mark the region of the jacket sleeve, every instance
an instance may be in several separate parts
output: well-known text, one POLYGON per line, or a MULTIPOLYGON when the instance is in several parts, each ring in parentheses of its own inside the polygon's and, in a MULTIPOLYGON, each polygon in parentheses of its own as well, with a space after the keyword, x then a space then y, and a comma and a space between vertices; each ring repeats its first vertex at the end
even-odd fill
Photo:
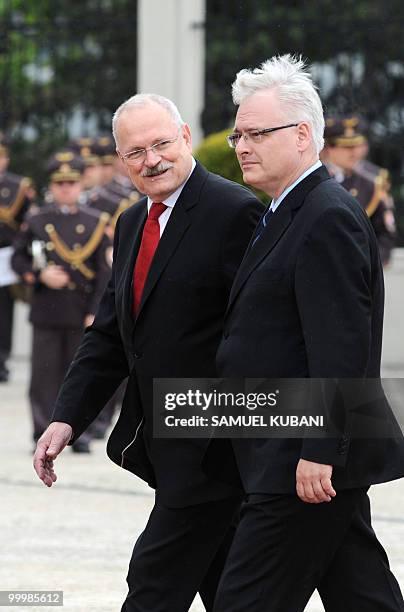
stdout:
POLYGON ((28 223, 24 222, 17 233, 13 242, 13 253, 11 263, 13 270, 21 277, 28 272, 33 272, 33 265, 32 258, 28 250, 32 242, 33 236, 32 232, 28 223))
MULTIPOLYGON (((59 393, 51 420, 65 422, 72 426, 74 434, 70 444, 74 442, 96 417, 124 379, 129 375, 129 369, 119 328, 115 305, 115 267, 113 263, 111 277, 102 297, 94 323, 86 329, 83 339, 66 376, 59 393)), ((119 237, 119 221, 115 235, 114 249, 118 249, 119 237)))
POLYGON ((297 264, 295 274, 295 292, 305 343, 310 377, 328 379, 338 390, 339 399, 326 407, 331 417, 334 410, 334 422, 338 422, 343 436, 321 439, 307 438, 303 441, 301 457, 309 461, 343 466, 346 462, 349 446, 349 439, 345 434, 350 402, 345 402, 338 379, 359 379, 366 376, 370 355, 371 340, 372 276, 369 235, 351 212, 340 208, 328 208, 316 221, 307 234, 297 264))

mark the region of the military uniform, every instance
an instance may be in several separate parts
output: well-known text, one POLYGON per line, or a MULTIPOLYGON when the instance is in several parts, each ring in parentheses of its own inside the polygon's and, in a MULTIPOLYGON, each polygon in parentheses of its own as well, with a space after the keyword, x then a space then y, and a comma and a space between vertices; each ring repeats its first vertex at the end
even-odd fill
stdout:
MULTIPOLYGON (((102 185, 92 191, 89 195, 88 205, 109 213, 111 217, 110 227, 112 235, 115 229, 116 223, 121 213, 140 199, 140 195, 133 185, 132 181, 126 176, 114 173, 111 179, 102 185)), ((113 168, 117 158, 114 141, 111 136, 104 135, 95 139, 94 150, 103 166, 113 168)))
POLYGON ((110 173, 113 173, 113 167, 115 163, 117 155, 116 150, 115 144, 113 138, 109 134, 105 135, 102 135, 95 138, 94 143, 95 150, 103 166, 107 166, 111 167, 110 173))
MULTIPOLYGON (((106 257, 110 242, 105 233, 105 228, 109 221, 109 216, 92 211, 80 206, 73 210, 56 203, 42 207, 38 212, 28 216, 14 242, 13 268, 21 277, 34 279, 30 319, 33 326, 33 343, 30 394, 34 430, 33 436, 36 441, 48 425, 60 385, 72 360, 83 333, 85 317, 96 312, 98 304, 107 282, 110 272, 106 257), (41 281, 41 273, 47 266, 60 266, 69 276, 69 283, 61 289, 52 289, 41 281)), ((62 182, 63 177, 69 177, 69 164, 63 163, 61 172, 52 174, 62 182)))
MULTIPOLYGON (((331 175, 348 191, 354 196, 365 210, 370 219, 378 241, 380 254, 383 266, 389 262, 396 238, 396 231, 394 213, 394 203, 389 192, 390 184, 388 171, 364 159, 359 159, 352 170, 346 171, 325 158, 325 163, 331 175)), ((367 127, 366 122, 360 118, 351 116, 343 118, 330 118, 326 119, 325 138, 327 147, 359 147, 367 143, 365 134, 367 127)))
POLYGON ((70 143, 69 147, 76 155, 81 157, 85 168, 95 166, 100 164, 100 160, 95 149, 94 143, 94 139, 90 137, 82 137, 75 140, 70 143))
MULTIPOLYGON (((131 206, 131 201, 127 198, 122 198, 108 190, 107 190, 105 186, 96 187, 88 193, 85 201, 86 205, 93 209, 103 212, 106 212, 111 217, 108 225, 108 233, 112 238, 114 233, 116 224, 119 217, 125 210, 131 206)), ((137 193, 137 199, 139 199, 139 195, 137 193)))
POLYGON ((139 200, 140 196, 138 191, 134 188, 133 184, 129 178, 125 176, 120 174, 116 174, 110 182, 105 185, 106 190, 112 194, 116 195, 122 198, 126 198, 131 205, 135 203, 139 200))
MULTIPOLYGON (((30 205, 30 201, 27 194, 30 186, 29 179, 5 171, 0 174, 0 249, 7 248, 11 246, 23 219, 30 205)), ((3 285, 0 278, 0 382, 8 381, 8 369, 5 365, 11 351, 14 302, 9 285, 3 285)), ((4 137, 0 137, 0 155, 7 155, 7 149, 5 145, 4 137)))

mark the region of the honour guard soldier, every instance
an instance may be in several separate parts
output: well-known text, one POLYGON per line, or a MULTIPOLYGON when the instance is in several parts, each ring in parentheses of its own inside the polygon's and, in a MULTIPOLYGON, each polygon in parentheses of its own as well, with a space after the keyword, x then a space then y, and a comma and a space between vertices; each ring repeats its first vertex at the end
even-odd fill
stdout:
MULTIPOLYGON (((33 325, 33 342, 30 398, 34 430, 33 436, 36 442, 48 425, 60 385, 81 339, 85 326, 91 325, 101 296, 109 276, 109 269, 106 256, 110 243, 105 233, 105 228, 109 221, 108 215, 87 209, 78 204, 81 192, 82 160, 71 151, 60 151, 50 162, 50 188, 53 198, 53 204, 43 207, 36 213, 27 217, 14 243, 13 268, 25 282, 33 286, 33 292, 30 320, 33 325)), ((78 439, 72 449, 77 452, 89 452, 89 436, 78 439)))
POLYGON ((98 142, 101 142, 101 152, 99 153, 103 164, 112 165, 112 172, 110 176, 110 180, 104 184, 107 191, 117 197, 128 200, 130 206, 135 203, 140 199, 139 193, 135 188, 129 177, 125 166, 116 153, 115 144, 110 136, 109 138, 109 144, 106 146, 106 138, 102 137, 98 142))
POLYGON ((394 206, 389 190, 388 171, 364 160, 368 149, 366 136, 367 126, 364 120, 357 116, 341 117, 331 117, 327 119, 324 135, 326 144, 322 158, 332 176, 355 197, 368 214, 377 237, 381 257, 383 265, 388 264, 395 241, 396 235, 394 215, 394 206))
POLYGON ((81 203, 99 211, 108 213, 110 217, 110 222, 106 228, 107 234, 112 240, 117 220, 120 214, 139 198, 139 194, 132 186, 130 192, 121 192, 111 190, 108 186, 114 175, 114 164, 117 157, 111 136, 101 136, 94 139, 89 137, 80 138, 69 145, 71 149, 82 158, 84 164, 83 183, 85 190, 81 195, 81 203))
POLYGON ((76 155, 81 157, 84 167, 82 178, 82 185, 85 191, 89 191, 102 183, 102 175, 101 162, 96 151, 95 142, 93 138, 89 137, 82 137, 70 143, 69 147, 76 155))
POLYGON ((0 133, 0 261, 2 273, 0 280, 0 382, 8 382, 9 372, 6 363, 11 351, 11 342, 12 334, 14 301, 10 289, 13 275, 9 264, 12 250, 11 245, 30 204, 29 196, 30 181, 26 178, 7 172, 9 161, 9 148, 7 138, 0 133))
POLYGON ((104 185, 108 183, 113 179, 115 171, 114 164, 115 166, 115 160, 117 156, 113 139, 110 135, 106 134, 95 138, 95 151, 97 152, 101 165, 101 184, 104 185))
MULTIPOLYGON (((116 224, 119 217, 124 211, 132 205, 132 204, 128 198, 122 197, 107 190, 105 186, 97 186, 87 193, 84 201, 86 205, 92 209, 108 213, 110 220, 106 229, 107 234, 112 241, 116 224)), ((139 198, 138 193, 137 196, 139 198)))
POLYGON ((97 137, 94 141, 93 151, 97 156, 101 165, 101 174, 103 179, 99 185, 95 187, 88 193, 86 202, 89 206, 108 213, 111 218, 110 223, 107 229, 108 236, 112 239, 117 221, 122 212, 138 201, 140 197, 139 193, 134 187, 127 175, 126 170, 122 167, 122 163, 116 153, 114 141, 111 136, 106 135, 97 137))

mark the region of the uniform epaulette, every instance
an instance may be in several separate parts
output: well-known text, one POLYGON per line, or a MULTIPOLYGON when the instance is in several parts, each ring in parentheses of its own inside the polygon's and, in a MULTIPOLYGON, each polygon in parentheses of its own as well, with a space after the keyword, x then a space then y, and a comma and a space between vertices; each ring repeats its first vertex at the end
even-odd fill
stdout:
POLYGON ((96 220, 100 219, 103 215, 107 215, 108 221, 110 217, 109 213, 101 211, 100 210, 96 208, 88 207, 89 206, 85 204, 81 204, 77 207, 80 211, 80 212, 94 220, 96 220))
POLYGON ((46 204, 41 206, 30 209, 28 213, 27 218, 42 216, 55 211, 55 205, 53 204, 46 204))
POLYGON ((381 181, 382 188, 388 193, 390 189, 390 175, 389 171, 385 168, 379 166, 367 160, 363 160, 356 166, 355 170, 359 175, 370 180, 373 180, 378 177, 381 181))

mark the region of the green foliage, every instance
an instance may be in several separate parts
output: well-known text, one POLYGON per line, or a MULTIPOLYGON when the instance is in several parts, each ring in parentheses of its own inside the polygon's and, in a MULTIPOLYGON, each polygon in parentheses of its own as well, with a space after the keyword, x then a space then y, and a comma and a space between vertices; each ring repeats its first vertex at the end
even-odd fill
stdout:
POLYGON ((224 130, 210 135, 203 140, 195 152, 195 157, 207 168, 211 171, 243 185, 242 174, 235 153, 227 144, 226 137, 230 132, 230 130, 224 130))
POLYGON ((110 130, 111 114, 121 102, 136 91, 136 0, 82 0, 75 2, 68 0, 0 0, 0 129, 8 132, 12 138, 12 166, 15 171, 32 176, 41 185, 44 181, 43 166, 50 154, 73 137, 110 130))
POLYGON ((404 60, 404 38, 401 33, 404 14, 403 0, 390 0, 387 8, 384 0, 346 0, 343 4, 330 0, 312 0, 300 5, 293 0, 285 0, 281 2, 263 2, 259 0, 244 0, 233 4, 222 0, 207 0, 207 107, 203 118, 206 131, 211 132, 219 129, 229 121, 234 113, 230 93, 230 88, 237 72, 242 68, 255 67, 274 54, 291 53, 301 54, 318 67, 317 73, 322 97, 329 111, 351 112, 353 105, 356 111, 361 109, 371 120, 375 119, 388 123, 389 106, 395 101, 403 103, 404 85, 402 70, 394 70, 393 62, 398 62, 402 68, 404 60), (334 73, 334 82, 330 84, 328 79, 330 72, 334 73))
MULTIPOLYGON (((203 140, 195 152, 195 156, 207 169, 228 179, 238 183, 244 185, 242 174, 237 158, 233 149, 229 147, 226 141, 226 136, 230 133, 230 129, 209 135, 203 140)), ((268 202, 268 196, 258 190, 252 189, 263 202, 268 202)))
MULTIPOLYGON (((391 171, 393 187, 402 184, 404 163, 404 113, 404 38, 402 34, 404 15, 404 3, 400 0, 344 0, 343 4, 330 0, 309 0, 304 3, 297 3, 293 0, 266 2, 259 0, 241 0, 235 3, 224 0, 207 0, 206 37, 207 41, 206 92, 206 105, 203 117, 203 126, 206 133, 216 132, 233 120, 235 112, 231 97, 231 85, 238 71, 244 68, 254 68, 273 55, 288 53, 301 54, 312 66, 312 73, 318 86, 327 114, 361 112, 370 122, 371 160, 391 171)), ((404 242, 404 200, 402 188, 398 188, 396 205, 402 238, 404 242)))

